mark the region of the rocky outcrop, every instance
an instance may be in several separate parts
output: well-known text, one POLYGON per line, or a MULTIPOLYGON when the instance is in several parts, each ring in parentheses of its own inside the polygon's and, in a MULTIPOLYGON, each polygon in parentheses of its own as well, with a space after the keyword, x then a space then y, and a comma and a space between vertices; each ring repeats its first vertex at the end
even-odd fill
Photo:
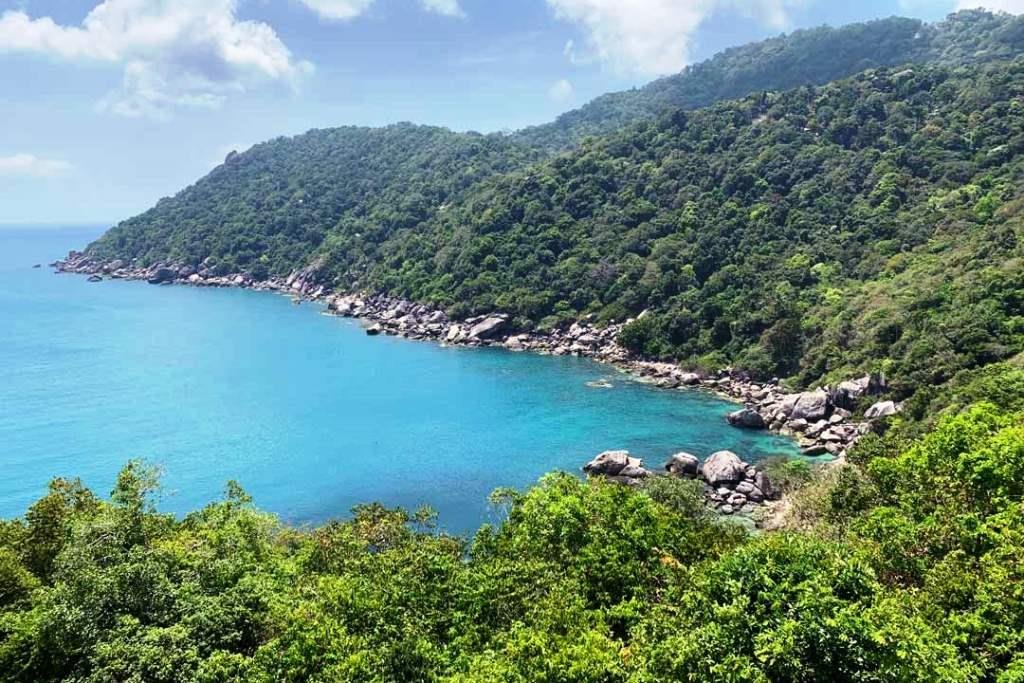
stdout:
POLYGON ((481 318, 476 318, 465 321, 470 327, 468 333, 468 338, 475 340, 488 340, 495 337, 508 326, 508 316, 502 315, 494 315, 481 318))
POLYGON ((767 425, 762 415, 753 409, 747 408, 728 414, 727 419, 730 425, 751 429, 765 429, 767 425))
POLYGON ((619 482, 631 485, 638 485, 641 481, 652 474, 644 468, 642 459, 632 457, 629 451, 621 450, 603 452, 583 466, 583 471, 592 476, 603 476, 619 482))
POLYGON ((713 453, 705 460, 701 469, 704 480, 713 487, 728 486, 734 486, 743 480, 747 465, 735 453, 726 450, 713 453))
POLYGON ((147 280, 150 284, 158 285, 161 284, 168 284, 174 281, 178 276, 178 270, 165 266, 161 266, 152 270, 147 280))
POLYGON ((895 415, 900 412, 901 406, 890 400, 876 403, 870 406, 865 412, 865 417, 869 419, 876 419, 888 417, 895 415))
POLYGON ((665 467, 668 473, 683 477, 692 478, 696 478, 700 473, 701 464, 698 457, 689 453, 681 452, 672 456, 665 467))
MULTIPOLYGON (((704 499, 708 505, 723 514, 750 513, 763 504, 780 499, 781 493, 772 483, 767 474, 758 467, 745 462, 736 454, 730 451, 720 451, 712 454, 702 464, 697 456, 684 452, 673 455, 665 465, 666 474, 659 476, 672 476, 704 482, 704 499)), ((627 451, 618 450, 601 453, 582 468, 589 476, 598 476, 627 485, 640 486, 645 479, 657 475, 643 468, 642 460, 634 457, 627 451)))

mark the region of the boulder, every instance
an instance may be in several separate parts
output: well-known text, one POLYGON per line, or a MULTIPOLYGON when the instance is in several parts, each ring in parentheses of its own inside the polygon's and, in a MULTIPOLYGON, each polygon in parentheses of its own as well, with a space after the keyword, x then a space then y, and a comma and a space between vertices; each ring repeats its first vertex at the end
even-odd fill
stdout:
POLYGON ((700 375, 693 373, 682 373, 679 377, 680 383, 685 386, 693 386, 699 384, 701 380, 700 375))
POLYGON ((826 417, 829 411, 830 404, 829 399, 829 395, 824 389, 816 389, 816 390, 800 394, 793 406, 792 411, 789 416, 791 420, 804 419, 810 422, 815 422, 826 417))
POLYGON ((771 481, 769 476, 764 471, 759 471, 756 475, 753 484, 763 495, 763 497, 769 500, 776 500, 781 497, 781 492, 771 481))
POLYGON ((92 275, 88 278, 88 282, 100 282, 104 279, 101 276, 97 275, 92 275))
POLYGON ((727 421, 734 426, 751 429, 763 429, 767 427, 764 419, 761 414, 754 410, 746 408, 730 413, 727 417, 727 421))
POLYGON ((366 328, 365 332, 369 336, 377 336, 381 334, 384 328, 378 323, 366 328))
POLYGON ((874 419, 886 417, 894 415, 900 412, 900 407, 894 402, 890 400, 876 403, 869 407, 865 412, 866 419, 874 419))
POLYGON ((499 333, 507 326, 508 322, 507 317, 500 315, 496 315, 487 317, 473 326, 470 330, 468 336, 472 339, 480 340, 491 339, 499 333))
POLYGON ((702 465, 703 478, 712 486, 717 487, 722 485, 733 486, 742 481, 745 475, 746 465, 736 454, 730 451, 724 450, 713 453, 702 465))
POLYGON ((624 450, 618 450, 614 451, 607 451, 600 454, 583 466, 583 471, 592 475, 617 476, 628 466, 632 464, 640 465, 640 460, 631 457, 629 452, 624 450))
POLYGON ((641 466, 632 464, 628 464, 619 471, 617 476, 632 479, 636 479, 645 478, 650 475, 650 472, 641 466))
POLYGON ((173 281, 173 280, 177 275, 177 271, 173 269, 165 267, 160 267, 152 270, 146 281, 150 284, 162 284, 173 281))
POLYGON ((685 452, 680 452, 671 457, 665 468, 670 473, 679 476, 690 478, 696 478, 700 472, 700 461, 696 456, 685 452))

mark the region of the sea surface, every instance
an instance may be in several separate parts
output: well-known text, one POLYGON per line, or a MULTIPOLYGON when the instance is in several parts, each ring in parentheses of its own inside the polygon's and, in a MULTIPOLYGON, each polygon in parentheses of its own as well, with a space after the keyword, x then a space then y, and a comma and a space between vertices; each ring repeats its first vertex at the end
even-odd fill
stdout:
POLYGON ((0 518, 19 516, 42 494, 52 476, 79 477, 97 493, 107 496, 119 468, 130 459, 144 459, 162 468, 164 489, 158 504, 162 510, 181 514, 218 498, 228 480, 238 480, 260 506, 295 524, 346 516, 355 504, 375 501, 412 508, 426 503, 437 510, 442 528, 466 533, 492 518, 486 496, 498 486, 525 487, 552 470, 574 471, 602 450, 626 448, 655 468, 682 449, 703 457, 725 447, 750 460, 797 452, 789 439, 731 428, 723 418, 735 406, 698 392, 659 390, 593 361, 483 349, 443 348, 439 344, 365 335, 357 322, 325 316, 316 304, 297 305, 277 294, 112 281, 91 284, 82 276, 55 274, 45 265, 99 235, 102 227, 0 226, 0 518), (596 389, 587 383, 604 379, 613 387, 596 389))

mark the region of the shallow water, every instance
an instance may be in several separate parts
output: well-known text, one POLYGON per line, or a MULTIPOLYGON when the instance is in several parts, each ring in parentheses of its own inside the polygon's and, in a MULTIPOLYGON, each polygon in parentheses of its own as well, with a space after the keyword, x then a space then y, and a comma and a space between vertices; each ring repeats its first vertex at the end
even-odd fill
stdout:
POLYGON ((438 510, 443 527, 468 532, 489 518, 487 494, 498 486, 528 486, 546 471, 575 470, 602 449, 627 448, 657 467, 672 453, 683 449, 703 456, 725 447, 750 460, 797 451, 788 439, 729 428, 723 416, 735 406, 701 393, 662 390, 636 382, 610 368, 588 360, 514 353, 490 349, 444 348, 436 344, 364 335, 358 323, 320 315, 315 305, 296 306, 283 296, 239 290, 205 290, 116 281, 89 283, 84 277, 54 274, 44 265, 101 233, 99 228, 0 228, 0 464, 0 517, 20 516, 53 476, 79 476, 99 493, 107 494, 119 467, 130 458, 144 458, 163 467, 165 488, 160 509, 181 513, 217 498, 229 478, 239 480, 260 506, 294 522, 315 522, 346 514, 354 504, 373 501, 412 507, 426 503, 438 510))

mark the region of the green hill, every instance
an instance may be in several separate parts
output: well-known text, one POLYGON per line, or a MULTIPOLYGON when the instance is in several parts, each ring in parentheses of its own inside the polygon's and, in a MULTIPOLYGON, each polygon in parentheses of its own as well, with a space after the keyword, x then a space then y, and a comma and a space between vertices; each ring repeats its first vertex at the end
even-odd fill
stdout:
MULTIPOLYGON (((874 368, 887 370, 903 396, 1021 352, 1019 180, 1021 171, 1024 22, 1008 16, 966 11, 930 27, 898 18, 840 29, 807 31, 732 51, 633 94, 639 101, 686 104, 761 85, 754 94, 693 111, 676 108, 651 119, 653 103, 637 122, 556 155, 537 129, 518 136, 464 134, 406 124, 380 129, 339 128, 271 141, 235 156, 195 185, 116 227, 89 248, 94 257, 205 265, 219 272, 282 275, 315 262, 323 284, 340 289, 370 289, 441 305, 458 317, 498 310, 513 314, 521 327, 551 327, 591 315, 608 322, 651 312, 626 330, 621 341, 639 353, 704 366, 738 365, 757 374, 793 376, 804 383, 874 368), (826 85, 776 92, 770 84, 818 80, 862 65, 868 44, 877 60, 922 59, 930 63, 873 69, 826 85), (682 91, 699 98, 680 102, 682 91)), ((617 124, 632 117, 625 108, 606 116, 617 124)), ((558 130, 586 130, 563 121, 558 130)))

